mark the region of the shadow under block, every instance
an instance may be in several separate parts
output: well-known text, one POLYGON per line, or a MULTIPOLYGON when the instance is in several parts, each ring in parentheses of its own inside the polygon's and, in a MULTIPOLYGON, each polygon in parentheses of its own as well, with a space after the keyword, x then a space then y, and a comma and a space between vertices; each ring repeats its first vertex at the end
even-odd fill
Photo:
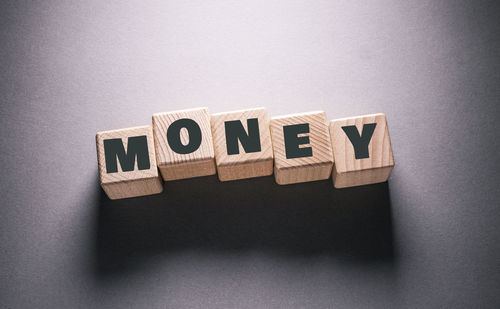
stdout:
POLYGON ((271 131, 274 153, 275 163, 274 170, 276 182, 281 185, 327 179, 330 177, 333 163, 333 156, 327 121, 325 112, 314 112, 275 117, 271 119, 271 131))
POLYGON ((245 110, 211 115, 211 123, 218 176, 221 181, 226 181, 272 175, 273 171, 273 155, 271 139, 269 129, 269 122, 267 110, 263 108, 245 110))
POLYGON ((332 141, 335 165, 332 175, 333 181, 336 188, 350 187, 383 182, 387 180, 394 166, 394 161, 388 129, 385 114, 374 114, 362 116, 332 120, 330 123, 330 132, 332 141), (358 147, 355 149, 354 144, 358 147))
POLYGON ((171 112, 154 114, 152 118, 156 155, 159 169, 162 176, 165 181, 189 178, 212 175, 216 174, 215 160, 211 130, 210 123, 210 116, 207 108, 198 108, 171 112))
POLYGON ((143 126, 117 130, 98 132, 96 135, 96 140, 97 154, 100 184, 110 199, 117 199, 148 195, 160 193, 164 190, 161 179, 158 172, 155 155, 152 126, 143 126))

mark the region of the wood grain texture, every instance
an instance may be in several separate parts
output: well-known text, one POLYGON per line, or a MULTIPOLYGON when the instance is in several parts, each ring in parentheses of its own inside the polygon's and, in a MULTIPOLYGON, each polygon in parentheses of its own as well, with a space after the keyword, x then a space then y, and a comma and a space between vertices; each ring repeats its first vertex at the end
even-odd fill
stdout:
POLYGON ((232 112, 213 114, 211 117, 211 123, 218 176, 221 181, 226 181, 272 175, 273 171, 273 155, 271 139, 269 129, 269 120, 267 111, 264 107, 232 112), (248 133, 247 120, 251 118, 256 118, 258 119, 261 148, 259 152, 246 153, 240 142, 239 144, 239 154, 229 155, 228 156, 226 142, 225 125, 225 121, 240 120, 244 128, 248 133))
MULTIPOLYGON (((215 159, 210 122, 210 115, 207 108, 198 108, 155 114, 152 117, 156 154, 159 169, 164 181, 212 175, 216 174, 215 159), (168 143, 166 136, 169 126, 175 121, 183 118, 192 119, 199 125, 202 135, 202 140, 198 149, 192 153, 186 154, 180 154, 173 151, 168 143)), ((189 132, 185 129, 181 129, 180 134, 181 140, 184 145, 188 144, 189 140, 189 132)))
POLYGON ((110 199, 117 199, 156 194, 163 192, 163 187, 161 179, 158 172, 154 148, 153 132, 151 126, 136 127, 116 130, 98 132, 96 135, 96 142, 98 165, 100 184, 110 199), (111 139, 121 138, 125 151, 127 148, 128 142, 128 138, 136 136, 146 136, 147 140, 149 156, 150 168, 146 170, 138 170, 136 160, 133 171, 124 172, 118 162, 117 164, 118 168, 118 172, 114 173, 106 173, 106 166, 104 144, 104 140, 111 139))
POLYGON ((340 188, 364 185, 369 184, 383 182, 387 180, 394 166, 394 160, 385 114, 376 114, 332 120, 330 123, 330 132, 332 140, 333 150, 335 161, 335 165, 332 176, 335 188, 340 188), (377 123, 368 147, 370 157, 361 159, 356 159, 353 145, 342 128, 344 126, 355 125, 359 133, 363 132, 363 125, 371 123, 377 123))
POLYGON ((328 179, 331 174, 333 162, 333 156, 327 121, 325 112, 321 111, 275 117, 271 119, 271 132, 274 152, 275 162, 274 170, 276 182, 280 185, 328 179), (301 147, 312 147, 312 156, 299 158, 287 159, 286 154, 283 127, 289 125, 309 123, 309 133, 298 136, 308 135, 310 143, 299 146, 301 147))

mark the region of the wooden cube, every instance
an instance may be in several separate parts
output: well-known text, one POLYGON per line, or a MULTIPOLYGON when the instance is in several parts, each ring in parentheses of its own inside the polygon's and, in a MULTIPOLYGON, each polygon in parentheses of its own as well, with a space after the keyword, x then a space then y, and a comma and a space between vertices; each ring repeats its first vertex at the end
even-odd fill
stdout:
POLYGON ((334 120, 330 122, 330 131, 332 140, 335 165, 332 176, 335 188, 340 188, 364 185, 369 184, 383 182, 387 180, 394 166, 394 161, 385 114, 375 114, 334 120))
POLYGON ((154 114, 152 118, 157 161, 160 172, 165 181, 211 175, 216 173, 214 152, 210 124, 210 116, 207 108, 198 108, 171 112, 154 114))
POLYGON ((117 130, 98 132, 96 135, 96 142, 100 184, 110 199, 117 199, 156 194, 163 191, 163 187, 161 179, 158 172, 155 155, 153 132, 151 126, 143 126, 117 130))
POLYGON ((331 142, 328 129, 328 125, 325 112, 319 111, 313 112, 276 117, 271 119, 271 130, 275 161, 274 171, 276 182, 281 185, 327 179, 331 176, 333 161, 331 142))
POLYGON ((271 139, 269 129, 268 111, 264 108, 256 108, 240 111, 230 112, 215 114, 211 115, 211 124, 213 137, 218 176, 221 181, 225 181, 271 175, 273 171, 273 156, 271 139))

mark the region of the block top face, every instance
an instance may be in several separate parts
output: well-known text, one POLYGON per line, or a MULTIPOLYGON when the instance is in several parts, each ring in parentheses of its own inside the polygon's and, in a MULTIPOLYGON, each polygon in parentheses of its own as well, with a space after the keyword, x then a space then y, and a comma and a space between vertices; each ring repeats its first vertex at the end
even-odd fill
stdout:
POLYGON ((101 184, 106 184, 147 178, 158 177, 158 173, 154 147, 153 132, 151 126, 141 126, 123 129, 98 132, 96 135, 96 141, 99 175, 101 184))
POLYGON ((264 108, 251 109, 231 112, 212 114, 211 119, 211 124, 217 165, 220 166, 254 162, 264 160, 272 159, 273 155, 271 139, 269 128, 269 120, 267 110, 264 108), (238 139, 238 149, 233 149, 239 153, 228 154, 228 150, 226 126, 230 131, 236 127, 229 128, 229 125, 236 124, 240 127, 240 122, 246 134, 250 134, 248 125, 250 125, 254 131, 258 127, 260 143, 260 149, 249 149, 246 150, 238 139))
POLYGON ((210 123, 210 116, 207 108, 198 108, 155 114, 152 117, 155 145, 157 156, 159 166, 204 160, 214 159, 214 153, 210 123))
POLYGON ((315 111, 306 113, 296 114, 274 117, 271 120, 271 130, 275 160, 275 165, 277 169, 292 168, 308 165, 329 164, 333 164, 333 157, 331 143, 326 116, 326 113, 322 111, 315 111), (290 137, 289 143, 293 144, 298 137, 298 147, 296 143, 294 148, 310 148, 312 155, 300 157, 294 157, 287 153, 285 146, 285 129, 290 137))
POLYGON ((394 166, 394 161, 388 129, 385 114, 375 114, 332 120, 330 123, 330 127, 336 171, 340 173, 385 167, 394 166), (370 133, 371 137, 368 145, 368 149, 358 148, 357 159, 354 146, 347 133, 351 134, 351 138, 358 139, 364 139, 365 144, 370 133), (355 131, 353 125, 357 129, 355 131))

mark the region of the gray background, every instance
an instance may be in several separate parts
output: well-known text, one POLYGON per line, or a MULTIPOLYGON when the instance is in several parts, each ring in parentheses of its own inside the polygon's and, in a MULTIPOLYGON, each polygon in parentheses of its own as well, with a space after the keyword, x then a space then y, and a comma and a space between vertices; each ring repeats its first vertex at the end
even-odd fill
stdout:
POLYGON ((500 300, 499 120, 499 5, 489 1, 248 1, 137 1, 133 2, 79 1, 2 2, 0 17, 1 165, 0 250, 0 308, 373 308, 499 308, 500 300), (95 142, 96 131, 149 124, 153 113, 207 105, 212 113, 265 105, 272 116, 323 109, 330 119, 379 112, 387 114, 396 164, 389 183, 335 191, 329 181, 278 187, 270 177, 223 183, 212 177, 166 183, 162 195, 111 202, 103 194, 98 184, 95 142))

